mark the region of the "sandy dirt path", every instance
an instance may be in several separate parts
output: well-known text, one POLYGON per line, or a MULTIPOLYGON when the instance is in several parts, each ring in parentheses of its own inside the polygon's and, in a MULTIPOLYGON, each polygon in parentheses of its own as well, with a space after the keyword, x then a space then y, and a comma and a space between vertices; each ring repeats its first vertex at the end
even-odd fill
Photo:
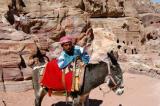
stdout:
MULTIPOLYGON (((99 87, 93 90, 90 95, 90 105, 93 106, 160 106, 160 93, 159 95, 160 89, 160 80, 152 78, 142 75, 138 75, 125 73, 124 76, 125 93, 121 96, 118 96, 116 95, 112 92, 106 93, 108 94, 103 95, 104 93, 103 92, 99 90, 99 87)), ((18 93, 12 92, 4 93, 0 92, 0 106, 34 106, 34 94, 33 90, 29 90, 29 91, 18 93)), ((44 99, 42 105, 43 106, 54 106, 52 105, 56 104, 56 106, 67 106, 69 105, 65 105, 65 97, 54 96, 50 97, 49 98, 47 94, 44 99)), ((106 92, 109 90, 105 85, 101 85, 102 90, 105 92, 106 92)))

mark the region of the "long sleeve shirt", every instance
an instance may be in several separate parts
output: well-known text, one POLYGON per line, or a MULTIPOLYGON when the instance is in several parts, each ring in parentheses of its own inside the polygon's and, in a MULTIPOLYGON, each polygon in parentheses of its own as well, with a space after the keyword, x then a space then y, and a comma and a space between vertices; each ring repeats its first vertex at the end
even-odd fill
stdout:
POLYGON ((64 51, 62 51, 62 52, 58 59, 58 64, 59 68, 63 69, 64 68, 67 66, 76 59, 77 56, 80 56, 83 62, 86 64, 88 63, 90 58, 88 54, 84 49, 85 48, 83 48, 79 46, 75 45, 73 49, 73 55, 69 55, 64 51))

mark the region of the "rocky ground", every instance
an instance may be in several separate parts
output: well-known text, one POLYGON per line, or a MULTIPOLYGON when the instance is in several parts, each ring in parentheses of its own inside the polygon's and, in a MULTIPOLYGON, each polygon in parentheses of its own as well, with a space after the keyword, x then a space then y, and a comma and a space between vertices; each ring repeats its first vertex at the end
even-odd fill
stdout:
MULTIPOLYGON (((102 92, 106 92, 109 90, 104 84, 99 87, 101 87, 103 91, 99 90, 99 88, 93 89, 90 95, 90 106, 160 106, 160 100, 159 102, 160 94, 159 96, 160 88, 160 83, 158 79, 153 78, 142 75, 133 74, 125 73, 124 76, 124 80, 125 92, 123 95, 119 96, 115 95, 115 93, 111 92, 105 94, 105 93, 102 92)), ((34 94, 33 90, 29 90, 29 91, 19 93, 11 92, 3 93, 5 92, 0 92, 0 106, 34 106, 34 94)), ((65 97, 55 96, 49 97, 47 94, 44 99, 42 103, 42 106, 54 106, 52 105, 61 106, 67 106, 69 105, 65 105, 65 97)))

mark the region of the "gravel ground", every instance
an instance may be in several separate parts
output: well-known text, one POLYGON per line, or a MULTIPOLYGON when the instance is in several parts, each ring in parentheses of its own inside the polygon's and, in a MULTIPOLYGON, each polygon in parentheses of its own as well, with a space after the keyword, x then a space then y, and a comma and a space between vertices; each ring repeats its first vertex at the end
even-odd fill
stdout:
MULTIPOLYGON (((102 88, 103 92, 99 90, 99 87, 93 90, 92 91, 90 95, 90 106, 160 106, 160 94, 159 96, 160 88, 160 81, 157 79, 151 78, 143 75, 139 75, 126 73, 124 75, 124 80, 125 92, 122 96, 118 96, 112 92, 110 92, 104 95, 103 91, 104 92, 106 92, 109 90, 104 84, 100 86, 102 88)), ((34 106, 34 92, 33 90, 29 90, 29 91, 17 93, 13 92, 9 92, 5 93, 0 92, 0 106, 34 106)), ((57 106, 68 106, 66 105, 65 104, 65 97, 59 96, 54 96, 50 97, 47 95, 46 94, 42 103, 42 106, 52 106, 56 105, 57 106)))

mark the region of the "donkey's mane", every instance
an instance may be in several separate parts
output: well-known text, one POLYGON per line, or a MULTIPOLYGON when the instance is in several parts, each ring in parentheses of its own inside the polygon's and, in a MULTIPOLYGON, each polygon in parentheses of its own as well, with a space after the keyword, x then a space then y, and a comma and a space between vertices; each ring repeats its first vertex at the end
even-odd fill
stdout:
POLYGON ((92 68, 99 66, 97 65, 106 64, 105 62, 101 61, 97 63, 90 63, 85 66, 90 67, 94 67, 92 68))

